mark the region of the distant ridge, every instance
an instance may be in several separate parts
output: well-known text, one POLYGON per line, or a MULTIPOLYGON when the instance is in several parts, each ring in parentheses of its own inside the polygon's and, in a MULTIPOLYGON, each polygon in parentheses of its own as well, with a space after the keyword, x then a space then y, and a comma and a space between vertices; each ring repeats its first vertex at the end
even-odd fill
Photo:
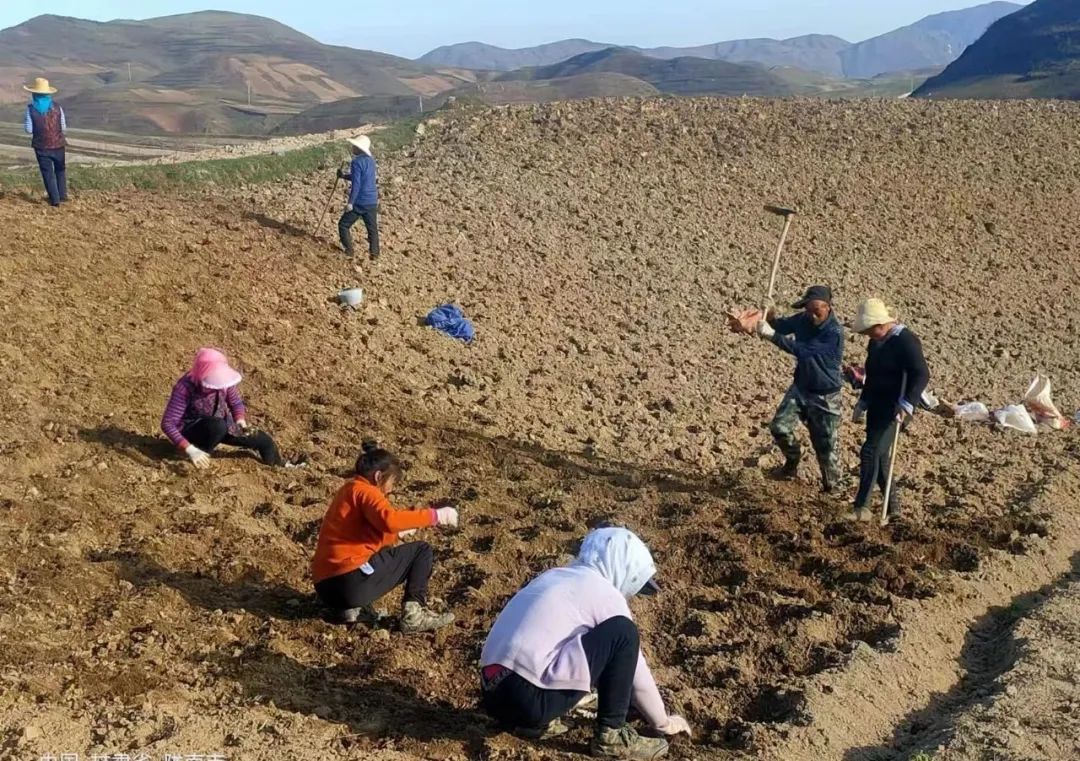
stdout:
POLYGON ((941 74, 928 80, 917 92, 918 96, 984 98, 1045 98, 1080 99, 1080 0, 1038 0, 1031 5, 996 22, 986 34, 941 74))
POLYGON ((528 67, 553 65, 581 55, 613 47, 625 47, 648 57, 664 59, 691 57, 739 63, 754 63, 769 67, 785 66, 837 77, 868 79, 880 74, 943 67, 953 61, 996 20, 1023 7, 1012 2, 992 2, 967 9, 929 16, 911 25, 860 43, 851 43, 837 36, 811 34, 782 40, 765 38, 734 40, 692 47, 652 47, 619 46, 581 39, 564 40, 533 47, 509 49, 477 42, 442 46, 417 59, 422 64, 502 72, 528 67))

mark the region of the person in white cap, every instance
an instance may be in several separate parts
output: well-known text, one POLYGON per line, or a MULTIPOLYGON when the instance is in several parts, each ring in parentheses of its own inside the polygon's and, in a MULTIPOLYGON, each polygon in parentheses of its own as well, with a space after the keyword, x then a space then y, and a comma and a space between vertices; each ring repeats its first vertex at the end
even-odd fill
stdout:
MULTIPOLYGON (((899 425, 902 431, 914 414, 931 376, 919 338, 894 318, 881 300, 872 298, 860 303, 853 327, 854 331, 870 338, 865 371, 848 368, 847 375, 856 387, 861 387, 861 395, 854 414, 854 422, 866 422, 866 439, 861 451, 859 485, 854 504, 854 518, 861 521, 869 521, 873 518, 867 506, 875 483, 884 491, 888 480, 892 448, 899 425)), ((900 504, 897 486, 894 480, 887 509, 889 518, 900 516, 900 504)))
POLYGON ((32 94, 32 102, 27 106, 24 122, 24 131, 31 136, 31 141, 51 206, 56 207, 67 200, 66 167, 66 116, 62 108, 52 99, 57 90, 44 78, 38 78, 30 85, 24 85, 23 89, 32 94))
POLYGON ((363 220, 367 231, 369 255, 373 261, 378 258, 380 251, 377 213, 378 209, 377 165, 372 153, 371 140, 366 134, 349 140, 353 155, 349 171, 339 170, 338 177, 351 181, 347 204, 338 225, 340 241, 347 257, 352 257, 354 253, 354 246, 350 230, 358 220, 363 220))

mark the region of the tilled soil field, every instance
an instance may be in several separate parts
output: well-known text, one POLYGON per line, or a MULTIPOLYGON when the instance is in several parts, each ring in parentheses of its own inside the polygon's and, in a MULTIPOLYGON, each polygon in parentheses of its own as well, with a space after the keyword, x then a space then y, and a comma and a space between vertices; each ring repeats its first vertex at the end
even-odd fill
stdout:
MULTIPOLYGON (((414 147, 382 162, 384 257, 355 271, 311 234, 332 176, 192 197, 132 194, 83 196, 59 213, 16 197, 0 198, 0 314, 6 329, 0 337, 0 750, 16 759, 63 753, 217 754, 246 759, 407 756, 439 759, 548 757, 585 750, 587 725, 553 745, 537 747, 500 734, 475 712, 475 660, 487 628, 509 595, 537 572, 566 560, 590 525, 612 518, 638 530, 655 550, 667 592, 635 604, 651 661, 672 708, 686 713, 699 735, 673 749, 679 758, 724 758, 764 750, 790 730, 817 720, 802 693, 806 678, 837 675, 857 652, 897 648, 911 601, 949 595, 953 578, 1054 542, 1055 511, 1076 514, 1074 499, 1040 500, 1078 457, 1075 432, 1022 437, 924 414, 904 440, 900 467, 908 517, 884 531, 843 521, 850 495, 823 497, 808 459, 801 482, 780 484, 766 478, 777 461, 765 426, 790 377, 791 361, 774 348, 726 333, 722 312, 761 301, 778 228, 760 207, 774 201, 800 208, 780 282, 784 300, 816 281, 832 284, 845 317, 865 295, 882 295, 923 338, 940 397, 1015 402, 1037 369, 1052 376, 1062 408, 1080 406, 1076 316, 1078 201, 1074 187, 1080 108, 1058 104, 862 103, 649 100, 457 112, 429 125, 414 147), (402 504, 450 496, 463 507, 462 531, 428 535, 438 554, 433 589, 459 616, 452 629, 428 638, 333 627, 319 620, 306 569, 324 507, 366 437, 377 437, 411 463, 402 504), (269 471, 242 457, 218 457, 210 473, 191 472, 156 432, 170 385, 203 344, 222 345, 243 369, 251 419, 312 460, 304 471, 269 471), (478 341, 466 347, 419 326, 429 308, 453 299, 477 322, 478 341), (369 299, 361 312, 343 312, 330 301, 337 288, 360 283, 369 299)), ((845 464, 853 472, 860 433, 850 424, 842 431, 845 464)), ((861 361, 865 344, 852 338, 848 359, 861 361)))

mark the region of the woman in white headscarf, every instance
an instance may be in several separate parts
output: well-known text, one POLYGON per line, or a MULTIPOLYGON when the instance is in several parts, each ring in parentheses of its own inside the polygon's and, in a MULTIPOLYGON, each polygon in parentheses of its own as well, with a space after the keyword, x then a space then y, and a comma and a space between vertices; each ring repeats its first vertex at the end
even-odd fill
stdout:
POLYGON ((685 719, 668 713, 640 648, 639 633, 627 602, 637 594, 656 594, 655 565, 646 544, 625 528, 602 528, 587 534, 574 564, 542 573, 512 598, 495 622, 481 653, 481 676, 484 708, 494 717, 524 735, 539 738, 567 731, 558 719, 569 712, 595 689, 598 694, 597 720, 591 748, 594 756, 629 759, 653 759, 666 755, 668 744, 665 739, 640 737, 625 721, 632 704, 656 732, 666 735, 691 732, 685 719))

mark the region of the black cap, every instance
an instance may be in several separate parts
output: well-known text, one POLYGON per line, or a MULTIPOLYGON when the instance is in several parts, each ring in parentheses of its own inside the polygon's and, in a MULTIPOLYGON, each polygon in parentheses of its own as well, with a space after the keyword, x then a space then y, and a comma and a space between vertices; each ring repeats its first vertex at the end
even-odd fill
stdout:
POLYGON ((660 587, 657 582, 654 576, 647 581, 638 594, 644 596, 654 596, 660 591, 660 587))
POLYGON ((830 287, 823 285, 815 285, 808 288, 803 297, 792 305, 792 308, 798 309, 802 309, 811 301, 817 300, 832 304, 832 293, 830 287))

